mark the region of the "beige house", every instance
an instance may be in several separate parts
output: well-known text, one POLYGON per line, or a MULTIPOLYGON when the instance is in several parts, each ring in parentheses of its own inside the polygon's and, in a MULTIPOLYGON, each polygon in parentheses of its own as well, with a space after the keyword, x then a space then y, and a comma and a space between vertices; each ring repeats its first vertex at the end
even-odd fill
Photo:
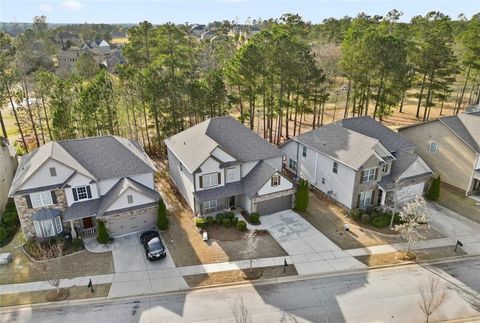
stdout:
POLYGON ((0 217, 1 217, 8 199, 8 194, 17 166, 17 162, 14 149, 9 144, 7 138, 0 137, 0 217))
POLYGON ((480 112, 474 112, 461 114, 457 116, 449 116, 426 122, 401 128, 399 132, 416 145, 416 153, 420 155, 431 168, 440 175, 443 182, 456 187, 464 191, 466 195, 480 195, 480 112))

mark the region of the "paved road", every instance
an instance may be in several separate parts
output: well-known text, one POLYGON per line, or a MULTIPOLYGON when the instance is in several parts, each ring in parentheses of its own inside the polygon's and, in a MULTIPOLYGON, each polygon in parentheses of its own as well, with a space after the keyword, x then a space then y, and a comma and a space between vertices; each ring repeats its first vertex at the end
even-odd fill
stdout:
POLYGON ((418 286, 431 275, 442 276, 440 282, 447 294, 447 300, 433 316, 432 321, 462 318, 480 315, 480 295, 473 290, 479 290, 480 258, 426 267, 414 265, 370 271, 365 273, 288 282, 248 286, 244 285, 235 287, 208 289, 142 298, 133 298, 108 302, 98 302, 88 305, 66 305, 57 307, 27 308, 2 313, 0 317, 1 322, 117 322, 234 322, 231 305, 238 297, 242 298, 254 322, 420 322, 424 322, 424 317, 418 307, 418 286))

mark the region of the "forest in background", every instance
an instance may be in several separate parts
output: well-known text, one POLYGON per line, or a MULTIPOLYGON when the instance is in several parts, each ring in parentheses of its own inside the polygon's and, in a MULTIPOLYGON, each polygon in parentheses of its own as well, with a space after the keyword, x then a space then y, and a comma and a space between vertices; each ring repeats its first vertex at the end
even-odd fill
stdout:
POLYGON ((14 37, 0 32, 0 98, 2 105, 0 120, 3 136, 14 137, 19 153, 25 153, 49 141, 111 134, 136 139, 151 153, 162 151, 162 140, 210 117, 231 115, 276 145, 299 133, 342 118, 368 115, 385 122, 403 113, 412 117, 408 122, 418 122, 442 115, 458 114, 470 104, 478 103, 480 76, 480 13, 468 19, 462 16, 455 20, 437 11, 412 18, 409 23, 400 22, 401 12, 394 10, 382 17, 360 14, 356 17, 330 18, 319 24, 306 23, 299 15, 286 14, 277 19, 255 21, 262 31, 250 37, 228 34, 233 25, 229 22, 214 23, 218 37, 207 42, 190 34, 190 26, 167 23, 158 26, 145 21, 128 29, 129 42, 121 50, 127 61, 112 74, 101 68, 86 55, 77 60, 77 72, 66 78, 57 77, 52 57, 61 49, 51 40, 58 30, 73 30, 86 39, 105 37, 112 29, 103 25, 84 25, 49 28, 45 17, 35 17, 31 28, 14 37))

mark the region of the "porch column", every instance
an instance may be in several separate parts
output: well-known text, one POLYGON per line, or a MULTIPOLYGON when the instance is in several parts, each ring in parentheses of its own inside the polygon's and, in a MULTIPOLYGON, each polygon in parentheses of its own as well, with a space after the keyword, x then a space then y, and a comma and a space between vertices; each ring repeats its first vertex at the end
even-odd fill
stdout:
POLYGON ((383 190, 382 189, 382 194, 381 201, 380 205, 383 206, 385 205, 386 198, 387 192, 383 190))
POLYGON ((77 234, 74 226, 74 221, 72 220, 73 221, 69 221, 70 225, 72 238, 75 239, 77 238, 77 234))

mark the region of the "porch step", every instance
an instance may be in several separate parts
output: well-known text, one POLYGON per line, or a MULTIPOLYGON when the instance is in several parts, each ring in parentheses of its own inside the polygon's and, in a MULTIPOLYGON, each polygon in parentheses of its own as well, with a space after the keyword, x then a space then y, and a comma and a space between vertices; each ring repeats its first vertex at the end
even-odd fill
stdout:
POLYGON ((95 234, 96 230, 95 231, 95 227, 93 227, 91 228, 83 229, 82 234, 85 235, 91 235, 95 234))

